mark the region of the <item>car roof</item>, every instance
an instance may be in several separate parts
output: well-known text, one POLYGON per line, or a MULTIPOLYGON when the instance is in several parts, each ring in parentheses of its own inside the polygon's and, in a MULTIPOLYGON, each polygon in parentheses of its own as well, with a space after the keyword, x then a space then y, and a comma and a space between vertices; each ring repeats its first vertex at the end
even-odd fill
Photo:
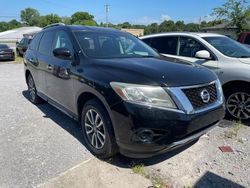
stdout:
POLYGON ((59 24, 53 24, 49 25, 42 29, 44 30, 41 31, 51 30, 61 28, 67 28, 73 31, 90 31, 95 32, 93 31, 100 32, 124 32, 116 29, 101 27, 92 26, 88 26, 72 25, 66 25, 58 23, 59 24))
POLYGON ((206 33, 190 32, 168 32, 166 33, 160 33, 148 35, 146 35, 142 37, 139 37, 142 39, 151 38, 151 37, 166 36, 180 35, 185 36, 203 37, 224 37, 226 36, 214 33, 206 33))

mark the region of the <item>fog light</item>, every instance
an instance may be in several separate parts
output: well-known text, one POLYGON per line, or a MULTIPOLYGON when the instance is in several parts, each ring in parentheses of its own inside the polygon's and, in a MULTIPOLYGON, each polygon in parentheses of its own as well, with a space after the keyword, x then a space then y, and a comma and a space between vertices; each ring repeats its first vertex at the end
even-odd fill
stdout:
POLYGON ((139 141, 148 143, 152 142, 154 136, 154 132, 150 130, 146 129, 142 130, 140 130, 137 134, 137 140, 139 141))

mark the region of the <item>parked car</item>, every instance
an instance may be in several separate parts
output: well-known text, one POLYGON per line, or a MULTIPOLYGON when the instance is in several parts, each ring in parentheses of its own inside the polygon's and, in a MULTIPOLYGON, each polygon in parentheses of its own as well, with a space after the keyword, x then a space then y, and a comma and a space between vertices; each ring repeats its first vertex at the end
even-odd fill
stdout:
POLYGON ((25 55, 24 61, 25 75, 31 102, 36 103, 47 101, 63 112, 76 120, 80 121, 86 146, 93 154, 104 158, 109 157, 118 152, 131 157, 151 157, 196 140, 219 122, 224 117, 223 96, 220 83, 216 75, 206 68, 198 65, 194 65, 187 62, 169 58, 162 59, 159 54, 137 38, 127 33, 117 30, 97 27, 69 26, 55 24, 45 28, 34 37, 25 55))
POLYGON ((250 45, 250 32, 242 32, 239 37, 238 40, 239 42, 243 44, 250 45))
POLYGON ((212 70, 217 74, 223 86, 223 89, 226 100, 227 117, 243 120, 249 120, 250 116, 250 49, 246 47, 234 40, 222 35, 206 33, 160 33, 162 34, 157 34, 141 37, 141 39, 152 47, 156 49, 165 56, 177 58, 199 64, 203 65, 212 70))
POLYGON ((9 60, 14 61, 15 59, 15 54, 13 50, 14 49, 11 49, 8 45, 4 44, 0 44, 0 60, 9 60))
POLYGON ((25 37, 19 42, 17 42, 16 47, 16 51, 17 55, 23 57, 23 56, 26 51, 28 47, 28 46, 32 40, 33 39, 25 37))

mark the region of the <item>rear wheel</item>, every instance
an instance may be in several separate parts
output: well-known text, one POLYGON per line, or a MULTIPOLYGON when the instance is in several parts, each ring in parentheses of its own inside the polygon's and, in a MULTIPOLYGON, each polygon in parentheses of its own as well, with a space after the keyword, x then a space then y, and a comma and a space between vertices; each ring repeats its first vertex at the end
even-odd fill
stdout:
POLYGON ((240 90, 238 89, 232 89, 228 91, 225 91, 226 105, 227 112, 227 116, 232 118, 245 121, 250 119, 250 94, 248 89, 242 88, 240 90))
POLYGON ((83 132, 84 139, 87 147, 93 154, 101 158, 108 158, 116 154, 117 150, 117 148, 115 138, 113 131, 112 124, 111 122, 108 114, 102 105, 101 105, 99 101, 94 99, 87 102, 86 103, 83 108, 81 118, 81 124, 83 132))
POLYGON ((27 78, 27 81, 28 89, 30 97, 30 101, 35 104, 39 104, 44 102, 44 100, 40 98, 37 94, 37 92, 36 88, 35 83, 32 76, 31 75, 30 73, 27 78))

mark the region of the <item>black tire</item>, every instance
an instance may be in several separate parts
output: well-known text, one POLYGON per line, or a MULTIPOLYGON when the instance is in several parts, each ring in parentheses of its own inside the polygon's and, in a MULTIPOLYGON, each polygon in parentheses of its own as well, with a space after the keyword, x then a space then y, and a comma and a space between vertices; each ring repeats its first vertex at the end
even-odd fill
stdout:
POLYGON ((81 125, 82 127, 84 140, 89 151, 96 156, 104 159, 107 158, 114 156, 117 152, 117 146, 115 138, 112 124, 109 116, 105 109, 100 103, 98 100, 94 99, 87 101, 83 108, 81 116, 81 125), (87 115, 91 114, 92 112, 92 120, 96 120, 92 125, 88 118, 91 117, 87 115), (100 125, 102 120, 103 124, 103 126, 98 127, 99 123, 100 125), (99 121, 96 121, 98 119, 96 114, 100 115, 99 116, 99 121), (93 126, 92 129, 92 133, 89 125, 93 126), (101 136, 100 131, 104 136, 105 134, 105 137, 101 136), (91 140, 95 140, 94 141, 92 145, 91 140), (93 139, 93 138, 95 133, 95 139, 93 139), (105 138, 101 140, 100 139, 100 138, 105 138), (103 143, 100 142, 103 141, 103 143))
POLYGON ((30 73, 27 78, 27 84, 29 93, 30 101, 35 104, 39 104, 44 103, 44 100, 37 95, 37 92, 34 80, 32 76, 31 75, 30 73))
POLYGON ((224 93, 226 101, 226 118, 228 119, 245 121, 249 121, 250 119, 250 95, 249 88, 239 87, 235 88, 229 88, 224 91, 224 93))

